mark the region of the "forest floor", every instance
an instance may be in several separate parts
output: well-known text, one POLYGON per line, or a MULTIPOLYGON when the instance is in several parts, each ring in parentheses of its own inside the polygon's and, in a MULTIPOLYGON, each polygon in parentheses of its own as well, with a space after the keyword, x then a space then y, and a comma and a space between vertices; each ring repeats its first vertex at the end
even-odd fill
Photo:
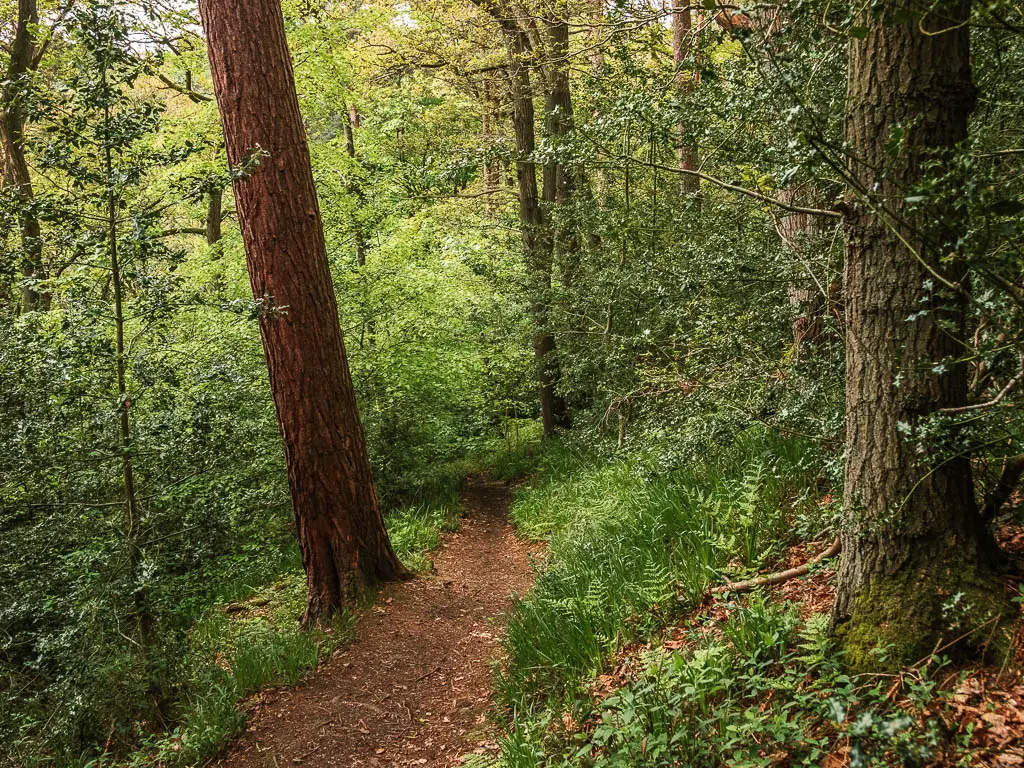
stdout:
POLYGON ((447 534, 434 558, 434 572, 382 590, 379 601, 359 616, 354 643, 334 655, 304 685, 263 693, 254 703, 248 727, 218 763, 224 768, 306 766, 424 766, 440 768, 459 764, 466 753, 487 748, 490 736, 486 717, 491 701, 492 661, 498 656, 503 614, 512 604, 512 595, 525 593, 532 581, 531 553, 538 548, 518 539, 506 519, 512 495, 504 484, 479 480, 469 484, 462 496, 467 514, 458 532, 447 534))

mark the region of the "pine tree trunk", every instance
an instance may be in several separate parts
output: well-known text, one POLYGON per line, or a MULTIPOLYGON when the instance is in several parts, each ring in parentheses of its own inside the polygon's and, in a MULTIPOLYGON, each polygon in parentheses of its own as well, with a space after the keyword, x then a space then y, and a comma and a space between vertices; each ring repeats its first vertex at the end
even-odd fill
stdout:
POLYGON ((266 153, 259 165, 233 184, 254 297, 263 304, 260 326, 284 446, 297 530, 309 586, 304 622, 318 622, 333 615, 362 588, 408 575, 395 556, 383 524, 341 333, 305 132, 300 114, 279 0, 200 0, 200 9, 208 40, 210 62, 230 164, 244 167, 256 151, 266 153))
MULTIPOLYGON (((990 541, 977 508, 968 456, 933 456, 936 447, 908 434, 940 409, 964 404, 967 394, 965 365, 957 362, 966 325, 961 289, 967 283, 964 263, 951 257, 965 224, 950 207, 930 207, 927 217, 909 212, 906 199, 925 176, 926 160, 943 162, 967 135, 967 122, 974 103, 969 53, 968 2, 903 0, 888 4, 877 19, 865 10, 861 21, 867 36, 851 38, 846 133, 850 149, 851 199, 858 200, 846 217, 846 453, 843 548, 834 618, 852 664, 864 668, 879 664, 871 650, 891 644, 889 663, 915 661, 933 650, 939 637, 957 636, 998 613, 1001 591, 989 574, 990 541), (960 625, 955 625, 947 605, 959 594, 960 625), (901 148, 892 149, 896 129, 903 131, 901 148)), ((979 632, 975 639, 983 642, 990 633, 979 632)))

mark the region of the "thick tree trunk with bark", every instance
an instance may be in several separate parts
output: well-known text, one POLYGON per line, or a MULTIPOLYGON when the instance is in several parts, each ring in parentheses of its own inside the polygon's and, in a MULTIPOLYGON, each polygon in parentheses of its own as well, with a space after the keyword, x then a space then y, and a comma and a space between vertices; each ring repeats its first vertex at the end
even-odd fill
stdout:
MULTIPOLYGON (((579 181, 572 170, 563 160, 551 160, 544 165, 542 197, 544 201, 552 253, 550 262, 559 264, 563 282, 567 288, 572 284, 578 271, 580 260, 580 237, 576 226, 571 220, 573 213, 570 208, 579 185, 579 181)), ((547 138, 556 142, 566 139, 573 130, 574 121, 569 72, 569 37, 568 10, 563 4, 555 9, 555 15, 545 20, 548 49, 548 80, 545 98, 544 130, 547 138)), ((555 393, 552 417, 557 428, 571 428, 571 418, 565 399, 555 393)), ((558 365, 558 361, 551 361, 552 366, 558 365)), ((556 370, 556 377, 560 377, 560 370, 556 370)))
MULTIPOLYGON (((907 196, 926 175, 925 162, 944 160, 967 135, 967 121, 975 100, 969 59, 968 2, 904 0, 888 4, 878 18, 866 11, 861 21, 868 35, 850 40, 846 134, 851 150, 851 209, 846 218, 847 243, 845 281, 847 334, 845 514, 835 622, 853 666, 878 666, 873 650, 892 644, 887 663, 913 662, 932 651, 941 636, 948 640, 992 620, 1001 608, 1001 590, 989 571, 990 540, 976 505, 969 458, 938 447, 909 434, 941 409, 963 405, 967 394, 965 365, 958 362, 965 325, 962 296, 967 270, 955 256, 956 241, 964 225, 950 208, 938 205, 926 216, 908 211, 907 196), (893 135, 898 126, 903 130, 902 147, 893 151, 893 135)), ((976 647, 991 636, 989 629, 974 634, 976 647)))
MULTIPOLYGON (((546 137, 557 142, 566 138, 573 129, 573 114, 568 65, 568 44, 569 34, 567 17, 546 19, 547 38, 549 49, 548 80, 545 101, 544 128, 546 137)), ((543 194, 545 202, 552 204, 565 204, 569 202, 575 187, 572 173, 563 162, 553 160, 545 164, 543 194)))
POLYGON ((260 326, 284 446, 297 530, 308 580, 307 623, 328 619, 362 588, 408 575, 391 548, 381 515, 339 324, 307 142, 298 103, 279 0, 200 0, 200 9, 208 40, 210 64, 224 129, 229 161, 234 167, 248 164, 255 153, 265 153, 259 165, 233 186, 245 246, 254 298, 263 304, 260 326))
POLYGON ((5 185, 14 189, 19 202, 19 224, 21 243, 22 274, 28 283, 22 288, 22 310, 26 312, 49 308, 50 298, 48 292, 41 292, 32 282, 46 278, 43 260, 43 246, 40 222, 34 207, 34 193, 24 147, 25 116, 22 103, 27 79, 34 66, 33 58, 34 46, 33 39, 34 29, 39 23, 36 0, 19 0, 17 26, 11 47, 9 63, 3 88, 0 116, 0 132, 5 154, 5 185))

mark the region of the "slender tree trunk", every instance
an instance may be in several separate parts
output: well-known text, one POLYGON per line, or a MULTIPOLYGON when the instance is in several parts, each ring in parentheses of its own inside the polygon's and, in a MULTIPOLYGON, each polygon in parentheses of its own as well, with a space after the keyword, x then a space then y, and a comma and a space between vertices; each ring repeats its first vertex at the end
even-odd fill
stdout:
MULTIPOLYGON (((120 261, 118 229, 120 199, 110 138, 112 122, 109 106, 104 106, 103 115, 106 140, 102 155, 106 184, 106 233, 115 329, 115 369, 118 406, 117 443, 121 459, 122 483, 124 494, 124 535, 126 546, 127 570, 136 583, 132 598, 139 648, 148 671, 149 683, 147 695, 162 715, 165 703, 162 671, 153 664, 151 650, 157 641, 152 606, 148 588, 143 582, 140 570, 143 554, 141 516, 136 486, 130 411, 132 406, 127 385, 128 352, 126 343, 123 276, 120 261)), ((104 70, 102 76, 105 85, 108 73, 104 70)))
POLYGON ((222 238, 222 222, 223 190, 219 189, 212 189, 208 194, 208 204, 206 222, 205 228, 207 241, 209 245, 214 245, 222 238))
POLYGON ((529 288, 533 326, 533 343, 543 426, 545 436, 552 436, 559 425, 560 414, 565 412, 556 389, 560 374, 556 353, 555 339, 550 329, 550 307, 552 283, 553 251, 550 229, 546 225, 538 188, 536 165, 533 159, 535 148, 535 116, 532 85, 528 65, 531 49, 527 34, 511 20, 503 23, 510 61, 509 76, 512 93, 512 117, 517 155, 516 170, 523 244, 530 284, 529 288))
POLYGON ((494 148, 498 132, 498 113, 497 96, 492 78, 488 78, 483 81, 482 92, 483 99, 482 112, 482 141, 484 149, 483 170, 483 181, 485 197, 485 211, 489 214, 493 214, 497 207, 493 196, 500 190, 500 170, 497 160, 493 157, 494 148))
MULTIPOLYGON (((839 334, 829 331, 825 318, 841 309, 841 286, 838 279, 821 281, 812 275, 812 281, 790 286, 789 301, 799 312, 793 324, 792 360, 797 363, 803 356, 805 345, 817 347, 827 342, 838 342, 839 334)), ((821 218, 802 213, 789 212, 778 217, 776 228, 784 246, 802 263, 807 265, 810 254, 824 247, 821 241, 835 224, 828 224, 821 218)), ((785 187, 778 192, 778 199, 791 204, 822 208, 828 205, 825 193, 812 183, 785 187)))
MULTIPOLYGON (((123 302, 123 283, 118 250, 118 201, 114 177, 112 151, 109 145, 104 148, 104 160, 108 187, 107 196, 107 232, 115 327, 116 383, 119 402, 118 440, 122 463, 123 484, 125 495, 125 539, 127 543, 130 570, 134 572, 142 558, 138 537, 139 517, 137 495, 135 487, 130 418, 131 402, 128 395, 126 374, 127 370, 125 335, 125 318, 123 302)), ((105 121, 108 127, 110 123, 109 111, 105 111, 105 121)))
POLYGON ((50 307, 50 295, 30 283, 46 278, 43 260, 43 244, 39 219, 34 207, 35 198, 24 147, 25 120, 23 102, 27 78, 33 67, 33 29, 39 22, 36 0, 19 0, 17 27, 11 48, 9 64, 2 93, 2 110, 0 114, 0 132, 6 157, 7 183, 15 189, 19 203, 19 224, 21 243, 22 274, 28 283, 22 289, 22 309, 27 312, 50 307))
MULTIPOLYGON (((676 67, 675 78, 676 91, 681 99, 693 90, 695 73, 684 66, 691 53, 693 42, 692 13, 689 0, 675 0, 672 17, 673 59, 676 67)), ((696 144, 688 134, 686 121, 681 119, 676 127, 678 164, 680 169, 686 171, 696 171, 698 167, 698 152, 696 144)), ((690 174, 682 174, 680 178, 681 191, 685 194, 691 195, 700 192, 700 179, 690 174)))
MULTIPOLYGON (((357 267, 360 271, 360 278, 362 285, 363 320, 360 338, 360 348, 365 343, 372 347, 376 341, 376 327, 370 305, 368 286, 366 282, 367 276, 363 270, 366 265, 369 246, 359 214, 365 203, 365 194, 360 180, 353 180, 348 185, 348 192, 356 197, 356 210, 353 219, 353 234, 355 241, 355 254, 357 267)), ((355 129, 360 125, 360 117, 355 105, 348 108, 345 126, 346 153, 352 161, 356 161, 355 129)))
POLYGON ((591 21, 588 38, 588 43, 590 47, 589 56, 592 74, 597 75, 603 72, 605 61, 602 43, 602 27, 605 22, 605 0, 590 0, 589 17, 591 21))
MULTIPOLYGON (((346 143, 346 153, 351 160, 356 160, 355 132, 359 124, 359 115, 357 109, 353 106, 348 109, 344 128, 346 143)), ((357 215, 353 223, 355 239, 355 252, 357 266, 364 267, 366 263, 367 244, 361 223, 357 215)), ((362 207, 365 202, 365 196, 360 183, 353 181, 348 184, 348 191, 357 198, 357 209, 362 207)))
POLYGON ((212 75, 225 133, 229 162, 234 166, 245 166, 257 150, 266 153, 259 166, 233 184, 254 297, 263 304, 260 328, 284 446, 296 524, 309 586, 304 622, 320 622, 338 611, 362 588, 409 575, 392 550, 382 519, 341 332, 305 131, 302 123, 279 0, 200 0, 199 6, 207 36, 212 75))
MULTIPOLYGON (((570 208, 577 185, 572 171, 562 160, 551 160, 544 165, 542 194, 548 229, 547 240, 552 251, 550 259, 553 265, 556 256, 560 265, 564 282, 571 284, 578 269, 580 258, 580 243, 570 208)), ((559 142, 567 138, 573 129, 573 116, 568 63, 568 46, 569 34, 567 9, 561 4, 555 11, 555 15, 545 20, 549 59, 547 63, 548 79, 545 101, 544 127, 547 138, 559 142)), ((552 399, 552 419, 556 428, 568 428, 572 425, 565 399, 555 392, 552 399)), ((560 366, 554 351, 548 365, 556 384, 560 377, 560 366)))
MULTIPOLYGON (((859 21, 869 32, 850 41, 846 135, 851 151, 851 199, 857 199, 846 219, 846 316, 847 326, 845 515, 835 621, 853 666, 870 667, 880 663, 871 651, 892 644, 887 663, 913 662, 932 651, 939 637, 951 639, 988 621, 1002 608, 999 585, 989 574, 990 539, 976 505, 970 461, 967 455, 935 455, 937 440, 920 440, 912 433, 941 408, 963 405, 967 394, 965 366, 958 361, 966 325, 961 290, 966 284, 966 268, 954 255, 965 224, 954 207, 937 203, 926 216, 908 211, 907 195, 925 176, 928 160, 951 172, 947 159, 967 134, 967 121, 975 100, 969 56, 969 2, 962 0, 903 0, 887 4, 877 16, 867 9, 859 21), (898 125, 904 130, 901 148, 892 150, 893 134, 898 125)), ((987 629, 964 641, 975 648, 992 635, 987 629)))

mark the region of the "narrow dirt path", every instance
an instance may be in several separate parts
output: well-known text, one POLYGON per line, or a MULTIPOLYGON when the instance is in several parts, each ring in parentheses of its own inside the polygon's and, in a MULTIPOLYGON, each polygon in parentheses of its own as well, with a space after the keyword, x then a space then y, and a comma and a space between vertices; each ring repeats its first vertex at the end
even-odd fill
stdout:
POLYGON ((436 573, 385 589, 380 602, 361 616, 353 645, 333 656, 306 684, 270 694, 254 712, 248 728, 219 764, 224 768, 306 766, 426 766, 433 768, 458 765, 460 757, 486 739, 485 718, 490 701, 491 662, 498 654, 502 615, 511 605, 511 594, 524 592, 531 585, 530 546, 516 538, 506 520, 511 495, 504 484, 478 481, 467 488, 462 500, 469 513, 458 532, 447 536, 434 560, 436 573))

